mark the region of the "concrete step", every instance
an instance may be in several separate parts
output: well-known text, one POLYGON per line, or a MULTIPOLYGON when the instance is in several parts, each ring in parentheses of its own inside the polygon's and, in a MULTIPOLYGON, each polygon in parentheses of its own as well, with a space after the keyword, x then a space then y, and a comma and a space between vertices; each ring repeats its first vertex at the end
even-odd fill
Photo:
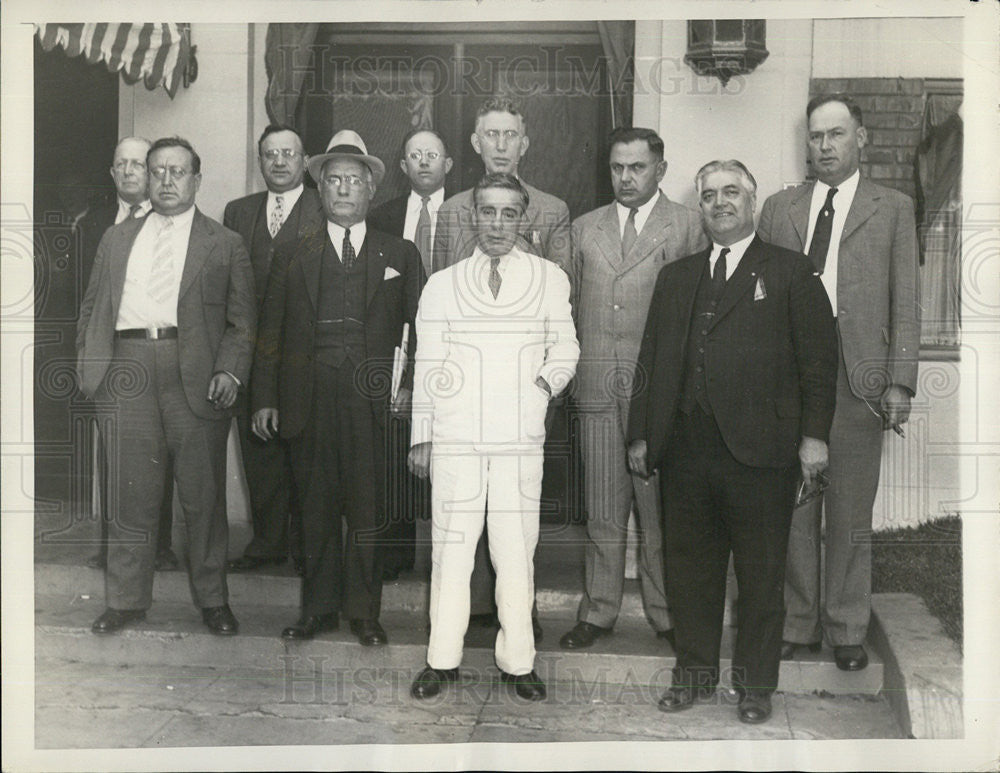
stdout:
MULTIPOLYGON (((279 632, 297 618, 297 605, 232 603, 241 624, 240 636, 223 638, 210 634, 201 622, 199 611, 188 601, 172 601, 158 595, 146 619, 113 636, 96 636, 89 627, 103 609, 103 593, 53 592, 52 573, 43 571, 49 582, 36 591, 35 657, 73 658, 80 661, 125 667, 134 665, 240 667, 283 670, 292 686, 302 683, 307 691, 335 679, 361 679, 365 673, 392 673, 407 685, 425 663, 427 638, 425 612, 398 608, 386 609, 380 617, 391 644, 377 648, 360 647, 343 620, 340 631, 324 634, 309 642, 285 642, 279 632)), ((598 640, 587 652, 569 652, 558 648, 558 638, 568 629, 570 620, 542 612, 540 619, 546 634, 538 649, 536 668, 543 680, 569 685, 584 696, 594 691, 611 698, 628 689, 654 702, 669 683, 674 656, 668 644, 657 638, 643 620, 621 619, 612 635, 598 640)), ((787 693, 877 694, 883 686, 883 664, 872 651, 872 664, 862 672, 846 673, 836 669, 829 650, 782 664, 779 689, 787 693)), ((493 651, 495 630, 473 626, 467 636, 462 679, 475 683, 496 678, 493 651)), ((721 671, 729 673, 734 630, 726 627, 722 647, 721 671)), ((274 599, 267 593, 256 598, 274 599)))

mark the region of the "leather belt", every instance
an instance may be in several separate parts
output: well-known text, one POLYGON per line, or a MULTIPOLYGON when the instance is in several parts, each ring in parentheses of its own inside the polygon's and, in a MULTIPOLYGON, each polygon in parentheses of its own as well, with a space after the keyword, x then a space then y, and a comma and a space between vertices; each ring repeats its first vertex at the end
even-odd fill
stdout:
POLYGON ((124 339, 136 339, 151 340, 174 339, 178 338, 178 331, 177 327, 168 327, 164 328, 143 328, 115 330, 115 338, 124 339))

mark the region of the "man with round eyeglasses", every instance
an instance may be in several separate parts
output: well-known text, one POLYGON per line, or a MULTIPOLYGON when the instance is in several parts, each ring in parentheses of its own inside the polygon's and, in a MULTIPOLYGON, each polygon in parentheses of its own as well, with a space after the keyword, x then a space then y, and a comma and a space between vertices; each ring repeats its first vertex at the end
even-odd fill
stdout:
MULTIPOLYGON (((292 127, 273 123, 265 128, 258 141, 258 164, 267 189, 227 203, 223 221, 225 226, 239 233, 249 253, 254 274, 255 296, 259 313, 263 304, 270 269, 276 249, 317 229, 324 221, 317 191, 303 185, 306 159, 301 138, 292 127)), ((266 442, 252 432, 248 393, 241 393, 236 412, 244 471, 248 486, 253 533, 241 556, 229 562, 228 571, 248 572, 272 565, 284 564, 290 553, 297 572, 302 571, 301 510, 295 492, 287 443, 278 438, 266 442)))

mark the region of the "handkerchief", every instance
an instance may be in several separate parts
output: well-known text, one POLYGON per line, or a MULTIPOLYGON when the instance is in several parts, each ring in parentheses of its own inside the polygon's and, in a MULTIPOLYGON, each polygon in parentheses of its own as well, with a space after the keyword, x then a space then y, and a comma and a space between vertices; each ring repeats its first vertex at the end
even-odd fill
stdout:
POLYGON ((391 266, 387 266, 384 273, 383 281, 391 279, 395 277, 400 276, 400 273, 391 266))
POLYGON ((754 301, 758 301, 762 300, 766 298, 766 292, 764 284, 763 277, 761 276, 757 278, 757 282, 754 297, 754 301))

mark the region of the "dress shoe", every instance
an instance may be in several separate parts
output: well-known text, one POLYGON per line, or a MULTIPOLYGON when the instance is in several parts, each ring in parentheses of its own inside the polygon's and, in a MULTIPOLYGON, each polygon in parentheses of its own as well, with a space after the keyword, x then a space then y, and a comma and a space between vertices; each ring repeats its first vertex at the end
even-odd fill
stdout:
POLYGON ((544 633, 542 627, 538 618, 533 616, 532 619, 532 627, 534 642, 537 645, 542 641, 544 633))
POLYGON ((608 635, 612 632, 613 628, 605 628, 586 622, 580 621, 572 629, 561 637, 559 644, 562 649, 581 649, 591 647, 597 638, 608 635))
POLYGON ((236 559, 227 562, 227 571, 237 573, 250 572, 266 566, 284 564, 285 557, 274 557, 252 556, 244 555, 236 559))
POLYGON ((174 553, 171 548, 165 548, 157 553, 154 560, 154 567, 156 571, 176 571, 179 567, 179 561, 177 557, 174 553))
POLYGON ((697 702, 704 702, 712 698, 715 692, 715 687, 708 688, 696 687, 688 685, 672 685, 665 692, 658 702, 659 710, 669 713, 678 712, 690 708, 697 702))
POLYGON ((769 695, 765 695, 757 693, 749 693, 741 697, 738 706, 738 716, 740 721, 749 724, 759 724, 765 722, 771 717, 772 711, 771 699, 769 695))
POLYGON ((357 636, 359 643, 365 646, 385 645, 388 641, 386 633, 377 619, 352 619, 350 622, 350 629, 357 636))
POLYGON ((228 603, 221 606, 203 608, 202 613, 203 621, 212 633, 221 636, 229 636, 236 635, 238 631, 238 622, 228 605, 228 603))
POLYGON ((399 579, 400 569, 395 567, 384 567, 382 573, 382 578, 383 582, 394 582, 399 579))
POLYGON ((501 671, 501 680, 505 683, 513 686, 516 695, 524 700, 533 701, 545 700, 547 694, 545 685, 538 676, 536 672, 533 670, 527 674, 521 675, 514 675, 501 671))
POLYGON ((339 617, 337 612, 318 615, 303 616, 293 625, 285 628, 281 633, 281 637, 288 640, 306 640, 311 639, 318 633, 326 631, 336 631, 339 627, 339 617))
POLYGON ((656 632, 656 636, 657 638, 668 642, 672 649, 676 651, 676 645, 674 629, 661 630, 656 632))
POLYGON ((485 613, 470 614, 469 619, 469 625, 487 628, 494 627, 499 627, 500 623, 497 615, 494 611, 493 612, 485 613))
POLYGON ((459 674, 458 668, 446 669, 435 669, 427 666, 416 677, 411 687, 411 694, 413 698, 422 699, 434 697, 439 693, 443 684, 457 682, 459 674))
POLYGON ((97 553, 89 557, 86 561, 86 565, 91 568, 99 570, 105 570, 107 567, 106 556, 101 553, 97 553))
POLYGON ((859 671, 864 669, 868 664, 868 656, 863 646, 859 645, 834 646, 834 656, 837 667, 841 670, 848 671, 859 671))
POLYGON ((144 620, 147 612, 143 609, 115 609, 108 607, 92 625, 92 632, 98 634, 110 634, 118 632, 128 623, 144 620))
POLYGON ((815 653, 820 651, 822 645, 821 641, 805 644, 796 643, 783 640, 781 648, 780 659, 785 661, 794 659, 796 650, 801 647, 806 647, 809 652, 815 653))

